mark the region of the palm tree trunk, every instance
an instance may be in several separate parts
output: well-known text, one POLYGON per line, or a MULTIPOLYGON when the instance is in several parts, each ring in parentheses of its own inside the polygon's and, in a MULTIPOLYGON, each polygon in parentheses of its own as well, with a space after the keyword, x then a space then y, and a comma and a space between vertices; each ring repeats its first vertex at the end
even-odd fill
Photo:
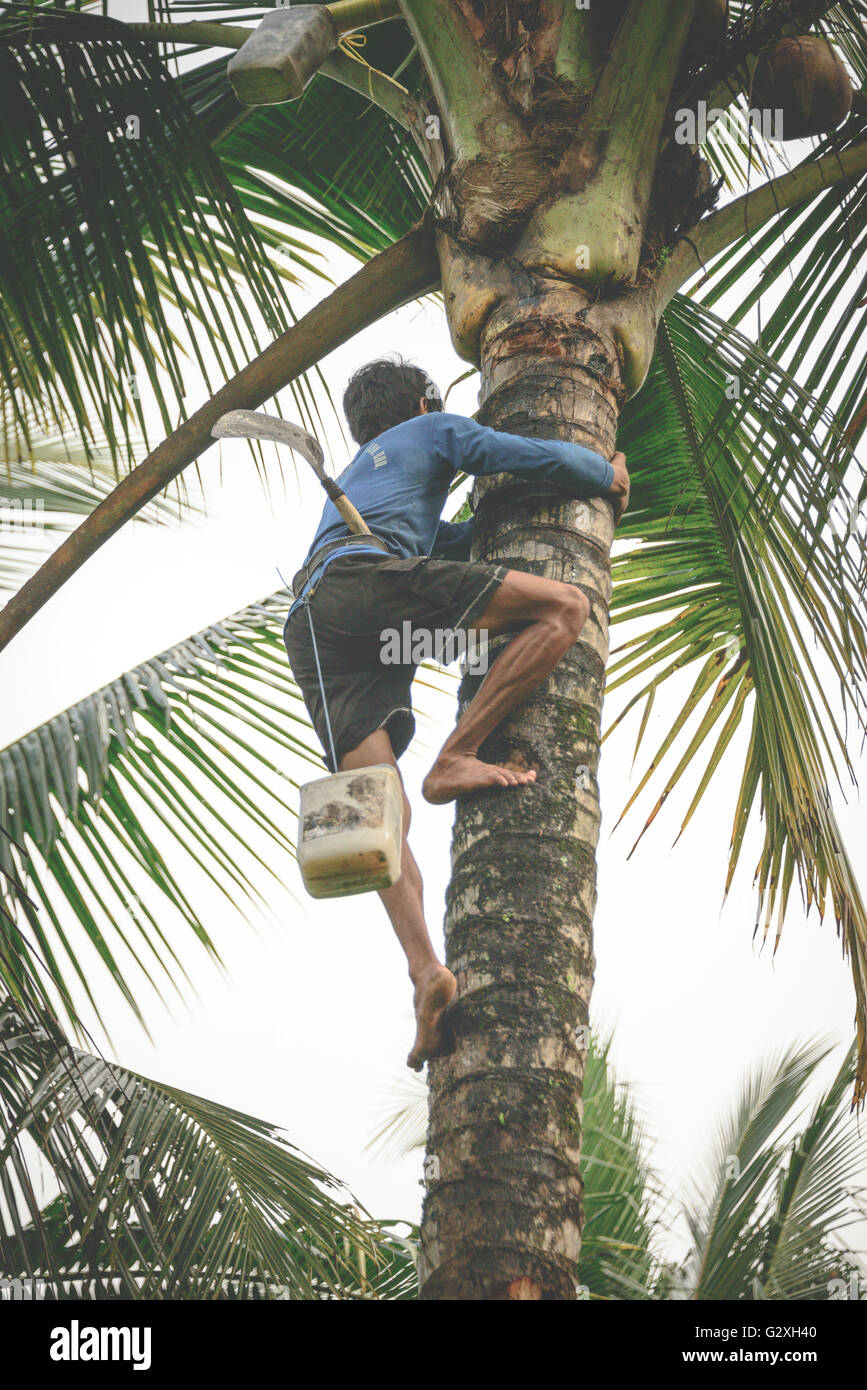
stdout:
MULTIPOLYGON (((455 1014, 456 1052, 430 1067, 431 1103, 420 1275, 422 1299, 575 1299, 582 1218, 580 1157, 584 1052, 594 965, 592 925, 596 897, 595 854, 600 822, 596 775, 607 648, 613 514, 606 500, 577 501, 506 478, 476 486, 476 557, 581 586, 591 600, 591 615, 581 637, 537 694, 489 738, 482 755, 490 758, 519 757, 539 769, 536 783, 518 792, 489 793, 459 801, 452 846, 453 874, 447 897, 446 960, 460 982, 455 1014)), ((591 294, 552 280, 528 282, 525 275, 489 318, 481 340, 482 422, 513 433, 575 440, 611 457, 622 390, 618 350, 603 305, 592 305, 591 294)), ((467 677, 461 699, 474 693, 467 677)))

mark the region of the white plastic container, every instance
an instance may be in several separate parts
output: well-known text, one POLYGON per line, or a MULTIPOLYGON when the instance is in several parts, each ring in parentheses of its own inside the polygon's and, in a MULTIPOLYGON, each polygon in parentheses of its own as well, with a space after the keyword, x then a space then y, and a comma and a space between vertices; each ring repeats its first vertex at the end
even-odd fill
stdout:
POLYGON ((314 898, 346 896, 388 887, 397 882, 401 871, 403 796, 400 779, 394 765, 383 764, 342 772, 310 782, 301 786, 297 858, 306 890, 314 898))

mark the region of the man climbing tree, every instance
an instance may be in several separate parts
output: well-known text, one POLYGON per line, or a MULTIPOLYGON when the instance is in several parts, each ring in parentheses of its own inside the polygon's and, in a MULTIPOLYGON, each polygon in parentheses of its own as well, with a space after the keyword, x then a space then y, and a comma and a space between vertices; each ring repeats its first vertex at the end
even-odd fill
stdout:
MULTIPOLYGON (((327 502, 313 542, 293 585, 296 596, 283 631, 290 663, 333 772, 398 761, 415 732, 410 689, 416 667, 409 652, 396 665, 386 656, 385 633, 409 623, 414 636, 446 632, 473 634, 483 640, 514 632, 440 751, 423 784, 423 795, 435 805, 490 788, 520 787, 536 779, 537 768, 484 761, 478 751, 500 721, 538 687, 578 637, 589 613, 589 601, 579 587, 500 566, 470 562, 472 520, 457 524, 439 521, 450 487, 458 471, 481 477, 506 473, 567 489, 571 496, 608 496, 618 521, 628 505, 629 483, 624 454, 615 453, 611 462, 580 444, 497 433, 461 416, 444 413, 439 393, 420 367, 381 359, 361 368, 348 383, 343 406, 353 438, 361 447, 338 481, 373 533, 353 536, 332 501, 327 502)), ((448 1048, 442 1017, 457 988, 455 977, 437 958, 425 923, 421 874, 407 842, 411 811, 405 794, 400 880, 379 893, 408 962, 418 1031, 407 1064, 415 1070, 448 1048)))

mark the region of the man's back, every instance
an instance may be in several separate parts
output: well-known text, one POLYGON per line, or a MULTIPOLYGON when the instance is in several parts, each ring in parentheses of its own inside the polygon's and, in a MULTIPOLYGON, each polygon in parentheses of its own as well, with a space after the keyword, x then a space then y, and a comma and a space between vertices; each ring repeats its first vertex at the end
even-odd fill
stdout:
MULTIPOLYGON (((564 441, 528 438, 494 431, 462 415, 439 411, 419 414, 383 432, 363 446, 337 480, 373 532, 386 543, 391 554, 406 559, 432 553, 448 491, 458 471, 480 476, 506 472, 527 477, 543 477, 569 487, 595 490, 610 487, 614 473, 611 464, 593 451, 564 441)), ((333 502, 327 502, 307 558, 324 545, 349 533, 333 502)))
MULTIPOLYGON (((362 447, 337 480, 374 534, 384 540, 392 554, 405 558, 430 554, 449 487, 461 465, 450 462, 450 453, 459 452, 458 441, 465 418, 440 412, 420 415, 388 429, 362 447)), ((327 501, 308 555, 349 531, 333 503, 327 501)))

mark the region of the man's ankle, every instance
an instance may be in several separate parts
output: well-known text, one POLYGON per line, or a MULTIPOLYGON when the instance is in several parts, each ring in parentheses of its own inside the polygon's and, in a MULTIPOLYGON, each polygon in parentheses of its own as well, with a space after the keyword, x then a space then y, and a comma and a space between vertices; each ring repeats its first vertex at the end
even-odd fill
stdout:
POLYGON ((415 987, 425 978, 435 970, 444 968, 438 958, 432 957, 422 965, 416 966, 411 966, 408 973, 412 983, 415 987))
POLYGON ((444 746, 440 751, 435 760, 434 766, 442 762, 449 762, 459 758, 472 757, 477 757, 477 749, 473 747, 455 744, 444 746))

